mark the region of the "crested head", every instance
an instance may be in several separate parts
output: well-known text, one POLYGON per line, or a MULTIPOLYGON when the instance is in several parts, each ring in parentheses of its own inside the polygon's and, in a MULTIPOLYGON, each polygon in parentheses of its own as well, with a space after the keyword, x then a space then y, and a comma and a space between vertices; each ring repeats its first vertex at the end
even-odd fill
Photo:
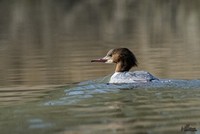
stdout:
POLYGON ((133 67, 137 66, 137 60, 135 56, 129 49, 125 48, 118 48, 114 49, 111 49, 104 58, 97 59, 90 61, 93 62, 99 62, 110 63, 114 63, 118 64, 116 66, 115 72, 123 72, 128 71, 133 67))
POLYGON ((117 49, 113 49, 111 54, 113 62, 117 64, 116 69, 115 71, 117 72, 121 72, 128 71, 133 67, 137 66, 137 60, 135 56, 129 49, 125 48, 115 48, 117 49))

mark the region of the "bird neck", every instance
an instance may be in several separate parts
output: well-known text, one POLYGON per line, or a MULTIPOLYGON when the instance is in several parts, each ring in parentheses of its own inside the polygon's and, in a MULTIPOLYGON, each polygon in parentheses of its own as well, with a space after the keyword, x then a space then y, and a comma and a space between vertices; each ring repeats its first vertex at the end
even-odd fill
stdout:
POLYGON ((116 65, 115 72, 125 72, 129 71, 131 67, 127 66, 127 64, 125 64, 122 62, 118 62, 116 65))

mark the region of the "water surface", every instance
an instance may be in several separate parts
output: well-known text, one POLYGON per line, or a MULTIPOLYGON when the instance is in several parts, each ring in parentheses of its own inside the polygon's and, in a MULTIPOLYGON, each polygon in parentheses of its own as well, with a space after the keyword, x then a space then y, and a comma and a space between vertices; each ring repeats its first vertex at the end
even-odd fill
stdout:
MULTIPOLYGON (((19 96, 17 89, 11 91, 15 94, 9 94, 9 90, 4 91, 2 97, 7 98, 7 100, 1 101, 1 115, 0 119, 1 121, 0 130, 4 133, 49 133, 59 133, 57 134, 66 133, 117 133, 121 134, 128 133, 154 133, 152 134, 161 133, 178 133, 182 134, 181 127, 188 123, 197 129, 196 134, 199 133, 200 123, 199 125, 200 116, 199 112, 200 88, 193 88, 189 89, 183 88, 165 88, 167 87, 159 88, 141 88, 143 87, 135 88, 130 85, 117 85, 98 83, 94 84, 76 85, 53 87, 40 87, 44 89, 37 94, 38 87, 27 90, 25 90, 19 96), (21 98, 20 100, 16 98, 21 98)), ((199 80, 198 83, 200 85, 199 80)))
POLYGON ((200 79, 200 41, 199 37, 200 29, 200 2, 197 0, 187 1, 181 0, 170 0, 164 1, 156 0, 152 1, 144 0, 117 0, 113 1, 103 0, 89 0, 85 1, 73 0, 50 0, 46 1, 42 0, 19 0, 15 1, 1 0, 0 5, 0 123, 0 130, 2 134, 44 134, 92 133, 98 134, 107 133, 120 133, 118 134, 131 133, 158 134, 181 133, 180 128, 188 123, 197 129, 196 134, 200 133, 200 116, 199 112, 200 108, 200 88, 198 80, 200 79), (110 85, 105 82, 113 72, 114 65, 90 63, 91 59, 103 57, 110 48, 126 47, 133 51, 138 59, 139 63, 139 67, 132 70, 144 70, 148 71, 159 78, 172 79, 184 79, 191 80, 190 82, 180 81, 175 84, 166 84, 164 87, 156 85, 151 86, 125 85, 110 85), (98 81, 83 82, 87 80, 97 80, 98 81))

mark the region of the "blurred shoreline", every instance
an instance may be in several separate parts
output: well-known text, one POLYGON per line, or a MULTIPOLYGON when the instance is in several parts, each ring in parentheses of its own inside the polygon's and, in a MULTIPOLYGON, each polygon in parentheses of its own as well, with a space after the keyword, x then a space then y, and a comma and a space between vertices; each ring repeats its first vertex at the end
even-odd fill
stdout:
POLYGON ((199 37, 200 27, 200 2, 197 0, 189 1, 173 0, 165 1, 157 0, 151 1, 145 0, 141 1, 137 0, 117 0, 113 1, 103 0, 87 0, 83 1, 77 0, 58 0, 50 0, 46 1, 42 0, 31 1, 23 0, 13 1, 1 0, 0 5, 0 86, 25 85, 40 85, 73 83, 105 76, 113 73, 114 65, 95 64, 91 64, 90 60, 94 58, 104 56, 110 48, 123 47, 127 47, 133 51, 139 60, 139 68, 136 70, 146 70, 161 78, 194 79, 199 79, 200 73, 200 60, 200 41, 199 37))

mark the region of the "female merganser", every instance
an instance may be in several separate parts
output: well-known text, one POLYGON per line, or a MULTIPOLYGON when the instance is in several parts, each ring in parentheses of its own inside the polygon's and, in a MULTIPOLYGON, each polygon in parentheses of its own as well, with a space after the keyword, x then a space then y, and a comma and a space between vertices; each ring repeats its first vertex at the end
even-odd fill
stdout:
POLYGON ((109 83, 129 83, 144 82, 148 82, 156 80, 160 80, 159 79, 155 77, 148 72, 144 71, 139 71, 129 72, 129 71, 132 67, 136 67, 137 65, 137 60, 135 56, 129 49, 125 48, 118 48, 114 49, 111 49, 107 54, 105 57, 98 59, 91 60, 91 62, 95 62, 112 63, 116 63, 115 73, 111 76, 109 83))

